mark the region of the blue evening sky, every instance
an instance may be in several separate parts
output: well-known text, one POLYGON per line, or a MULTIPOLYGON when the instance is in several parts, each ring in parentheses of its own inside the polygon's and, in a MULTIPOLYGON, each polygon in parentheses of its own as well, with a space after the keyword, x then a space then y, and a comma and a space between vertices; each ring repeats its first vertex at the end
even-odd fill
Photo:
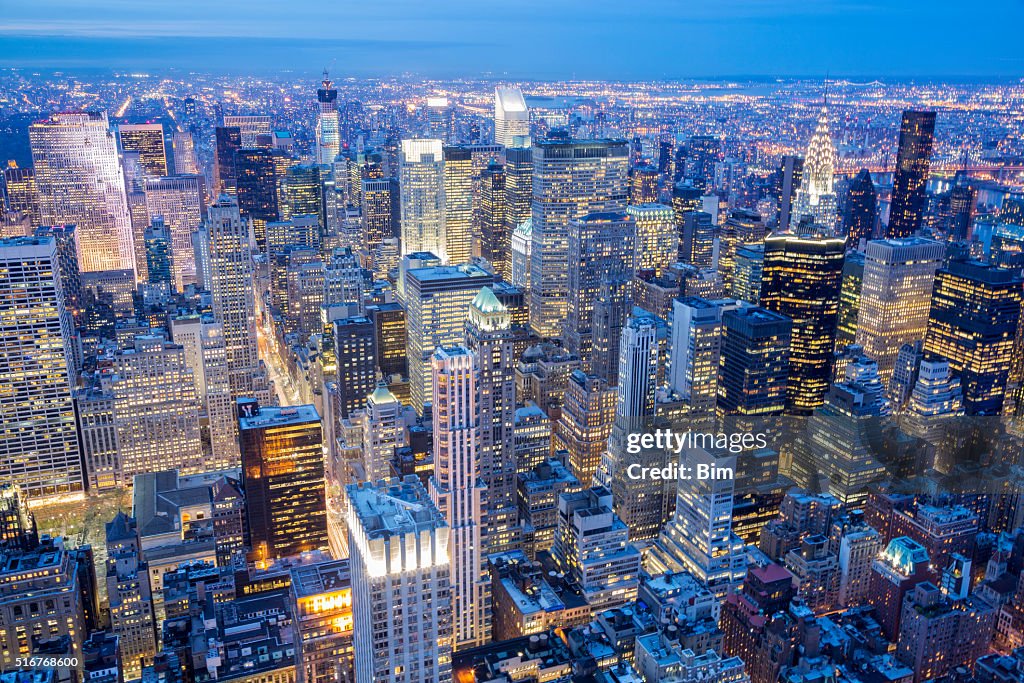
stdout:
POLYGON ((491 76, 521 78, 621 78, 706 77, 739 75, 920 77, 965 76, 992 78, 1024 77, 1024 0, 575 0, 177 0, 0 0, 0 66, 43 68, 101 67, 147 69, 166 67, 218 71, 261 72, 284 69, 316 70, 327 64, 339 75, 491 76))

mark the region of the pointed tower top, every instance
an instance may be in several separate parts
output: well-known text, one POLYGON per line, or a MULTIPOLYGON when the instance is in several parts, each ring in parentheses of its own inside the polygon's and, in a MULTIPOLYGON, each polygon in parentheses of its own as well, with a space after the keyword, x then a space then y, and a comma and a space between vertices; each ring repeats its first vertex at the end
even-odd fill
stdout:
POLYGON ((499 301, 490 287, 483 287, 473 300, 471 305, 482 313, 486 313, 507 312, 507 307, 499 301))
POLYGON ((399 401, 390 390, 385 382, 381 379, 378 383, 374 391, 370 394, 369 398, 373 403, 378 405, 390 403, 396 403, 399 401))

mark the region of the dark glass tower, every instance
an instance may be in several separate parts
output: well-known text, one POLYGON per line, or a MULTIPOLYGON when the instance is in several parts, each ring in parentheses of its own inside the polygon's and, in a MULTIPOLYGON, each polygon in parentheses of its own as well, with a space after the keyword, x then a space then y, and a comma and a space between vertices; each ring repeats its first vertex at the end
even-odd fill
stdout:
POLYGON ((976 200, 976 191, 970 186, 965 172, 961 171, 956 174, 955 184, 949 194, 949 222, 948 235, 950 240, 957 241, 966 241, 970 235, 971 223, 973 218, 976 200))
POLYGON ((215 132, 215 152, 214 189, 217 194, 223 193, 235 194, 237 181, 236 158, 236 152, 241 146, 241 129, 237 127, 216 127, 215 132))
POLYGON ((910 110, 903 113, 889 219, 886 238, 895 238, 911 236, 919 229, 922 218, 925 195, 925 186, 929 173, 936 117, 935 112, 910 110))
POLYGON ((861 240, 871 239, 877 217, 877 195, 868 169, 864 168, 858 174, 853 181, 848 194, 843 222, 844 231, 847 237, 846 243, 848 248, 857 248, 861 240))
POLYGON ((259 250, 263 253, 267 252, 266 235, 266 223, 278 220, 278 203, 276 165, 273 151, 264 148, 237 149, 235 156, 237 194, 240 215, 253 221, 254 233, 259 250))
POLYGON ((717 411, 721 415, 762 416, 783 414, 785 408, 790 362, 790 349, 792 321, 787 317, 759 307, 752 306, 725 311, 722 317, 722 336, 718 383, 717 411))

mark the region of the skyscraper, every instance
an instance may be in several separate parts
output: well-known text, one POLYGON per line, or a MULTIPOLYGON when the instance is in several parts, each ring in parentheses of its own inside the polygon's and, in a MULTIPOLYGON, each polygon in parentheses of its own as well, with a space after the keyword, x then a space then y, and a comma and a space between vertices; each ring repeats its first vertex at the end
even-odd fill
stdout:
POLYGON ((682 223, 676 222, 679 229, 678 254, 679 260, 699 268, 710 269, 715 265, 715 239, 716 227, 713 223, 711 215, 702 211, 694 210, 683 213, 682 223))
POLYGON ((261 407, 257 401, 241 399, 237 404, 239 412, 239 438, 243 483, 253 559, 260 563, 328 547, 324 470, 320 416, 312 405, 289 407, 261 407))
POLYGON ((628 206, 626 212, 633 220, 636 227, 635 250, 635 271, 639 274, 660 276, 668 270, 669 265, 677 260, 678 250, 678 233, 675 227, 672 208, 655 202, 628 206))
POLYGON ((793 322, 785 316, 760 307, 744 307, 726 311, 722 315, 722 345, 718 375, 718 392, 717 411, 719 415, 781 415, 786 407, 787 386, 790 368, 790 346, 793 322))
POLYGON ((381 244, 387 239, 399 236, 399 216, 395 209, 399 199, 399 189, 394 178, 362 180, 361 194, 363 227, 363 248, 370 252, 381 244))
POLYGON ((0 400, 0 480, 16 484, 29 496, 58 495, 82 491, 84 479, 76 434, 71 388, 74 375, 71 318, 66 308, 55 241, 52 237, 26 237, 0 240, 0 349, 5 360, 0 369, 0 384, 7 388, 0 400))
POLYGON ((154 605, 148 565, 143 559, 143 553, 136 520, 119 511, 113 520, 106 524, 106 562, 105 583, 110 611, 111 629, 118 637, 121 656, 124 663, 123 673, 129 676, 140 676, 143 666, 150 663, 157 652, 157 637, 154 605))
POLYGON ((835 343, 841 279, 845 247, 844 240, 830 237, 800 236, 790 234, 769 237, 765 241, 763 276, 760 298, 763 307, 789 317, 793 321, 790 351, 789 385, 787 391, 787 409, 796 414, 806 414, 821 403, 831 380, 831 364, 835 343))
POLYGON ((691 414, 695 416, 709 416, 714 414, 716 405, 718 376, 723 335, 722 318, 724 312, 737 306, 730 300, 709 300, 697 297, 680 297, 673 301, 673 317, 670 364, 668 383, 687 403, 691 414))
POLYGON ((502 165, 495 163, 490 165, 483 171, 480 181, 479 230, 479 252, 505 281, 511 281, 511 231, 506 220, 506 176, 502 165))
POLYGON ((861 241, 870 239, 873 235, 877 218, 877 195, 871 177, 870 171, 866 168, 861 170, 854 179, 847 196, 843 227, 847 240, 847 247, 851 249, 859 248, 861 241))
POLYGON ((363 440, 362 445, 365 476, 366 481, 374 482, 390 478, 388 474, 395 449, 405 445, 401 402, 390 392, 384 382, 380 382, 372 393, 367 397, 365 406, 366 420, 363 430, 363 440))
POLYGON ((468 263, 472 250, 472 238, 474 214, 474 175, 472 150, 467 146, 447 146, 443 148, 444 216, 443 220, 444 244, 440 253, 446 254, 449 264, 468 263))
POLYGON ((530 276, 530 309, 532 330, 541 337, 555 337, 560 335, 568 310, 568 226, 570 221, 590 213, 622 211, 626 208, 629 146, 625 140, 588 140, 549 139, 537 143, 533 150, 533 223, 530 276))
POLYGON ((443 261, 447 260, 445 226, 446 203, 445 199, 444 160, 442 142, 436 139, 417 139, 413 140, 402 140, 399 167, 399 180, 401 212, 400 222, 402 255, 428 251, 437 254, 443 261))
POLYGON ((272 117, 267 115, 249 115, 225 115, 222 122, 225 127, 238 128, 240 132, 240 143, 243 148, 271 147, 272 123, 272 117))
POLYGON ((714 178, 715 165, 721 157, 721 141, 718 137, 706 135, 692 136, 688 142, 685 177, 691 181, 693 186, 705 193, 712 189, 714 178))
POLYGON ((490 584, 484 552, 489 542, 485 520, 486 491, 478 458, 480 445, 478 369, 472 353, 463 346, 439 347, 432 356, 433 386, 434 473, 430 481, 430 496, 450 528, 449 556, 451 564, 452 608, 454 619, 454 646, 456 650, 479 646, 490 638, 490 584))
POLYGON ((42 219, 45 224, 75 224, 78 235, 79 266, 82 272, 110 270, 135 270, 135 260, 124 178, 113 134, 109 130, 106 112, 69 112, 55 114, 30 126, 29 134, 42 219))
POLYGON ((449 559, 452 530, 417 478, 410 475, 403 480, 350 485, 347 490, 352 580, 353 643, 356 683, 412 683, 451 680, 453 634, 453 566, 449 559))
POLYGON ((840 352, 848 345, 855 344, 858 330, 858 317, 860 308, 865 262, 865 253, 851 250, 846 253, 843 266, 837 320, 836 351, 840 352))
POLYGON ((615 415, 618 391, 599 376, 586 374, 581 370, 574 370, 569 376, 564 401, 557 425, 555 438, 559 447, 568 452, 567 465, 574 476, 585 485, 591 483, 606 449, 615 415))
POLYGON ((277 169, 274 151, 263 148, 243 148, 236 151, 237 197, 241 217, 245 220, 251 220, 258 250, 262 252, 267 252, 266 237, 266 226, 268 222, 277 221, 279 217, 277 175, 277 169))
POLYGON ((197 175, 185 175, 156 178, 146 178, 144 184, 147 211, 150 217, 161 216, 169 232, 173 284, 177 291, 183 291, 185 286, 196 283, 195 260, 191 234, 199 227, 205 210, 202 178, 197 175))
POLYGON ((507 88, 497 87, 495 91, 494 118, 495 136, 495 143, 508 148, 521 148, 530 146, 530 113, 522 93, 518 88, 507 88))
POLYGON ((820 112, 817 126, 809 144, 802 168, 801 182, 792 207, 789 226, 782 226, 793 228, 809 217, 812 223, 824 226, 831 232, 837 227, 837 200, 834 188, 834 179, 836 152, 829 127, 827 105, 820 112))
POLYGON ((732 284, 734 276, 736 252, 740 245, 760 242, 764 240, 767 234, 767 227, 759 213, 744 209, 737 209, 730 212, 728 217, 722 227, 720 233, 718 257, 718 271, 722 277, 727 291, 731 292, 732 284))
POLYGON ((235 194, 237 186, 237 175, 235 161, 236 152, 242 145, 240 128, 236 127, 216 127, 215 131, 214 184, 213 190, 215 194, 225 193, 231 195, 235 194))
POLYGON ((977 201, 977 192, 970 184, 966 171, 957 171, 954 185, 949 194, 949 223, 947 234, 951 240, 964 241, 968 239, 970 235, 977 201))
POLYGON ((802 179, 804 159, 798 156, 786 155, 782 160, 780 171, 779 202, 777 225, 785 229, 791 224, 793 202, 802 183, 802 179))
POLYGON ((331 165, 339 154, 340 144, 339 116, 337 109, 337 101, 338 93, 329 78, 326 68, 323 74, 322 87, 317 90, 318 114, 316 129, 317 162, 322 165, 331 165))
POLYGON ((897 238, 908 237, 917 232, 920 227, 924 208, 925 186, 930 170, 930 162, 934 138, 936 115, 934 111, 917 111, 909 110, 903 112, 888 224, 886 238, 897 238))
POLYGON ((334 321, 334 346, 337 363, 339 418, 348 418, 354 411, 365 409, 367 397, 373 392, 377 382, 374 324, 369 318, 362 316, 355 316, 334 321))
POLYGON ((133 152, 138 153, 141 165, 146 174, 152 176, 165 176, 170 175, 166 152, 166 146, 163 125, 159 123, 149 123, 145 124, 119 124, 117 128, 121 149, 125 152, 133 152))
POLYGON ((940 243, 917 237, 871 241, 867 243, 856 329, 856 343, 864 348, 864 353, 875 360, 883 383, 887 383, 892 375, 897 355, 901 346, 924 338, 927 326, 929 305, 936 271, 941 263, 945 250, 940 243))

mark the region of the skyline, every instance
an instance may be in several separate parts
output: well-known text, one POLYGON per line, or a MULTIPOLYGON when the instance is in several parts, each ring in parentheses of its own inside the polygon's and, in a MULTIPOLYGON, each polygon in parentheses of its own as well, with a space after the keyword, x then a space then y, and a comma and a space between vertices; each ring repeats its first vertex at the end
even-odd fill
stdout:
POLYGON ((769 3, 738 0, 682 6, 660 0, 637 3, 629 11, 571 0, 547 8, 531 1, 514 17, 498 6, 481 6, 461 0, 425 7, 404 0, 387 6, 331 7, 300 0, 284 9, 267 2, 247 3, 227 2, 211 8, 193 0, 171 6, 135 6, 123 0, 104 0, 87 8, 61 0, 9 8, 0 25, 0 65, 37 69, 102 68, 269 72, 311 68, 309 64, 322 64, 339 74, 363 77, 411 73, 434 78, 456 77, 652 79, 739 77, 867 76, 890 79, 972 78, 997 79, 1018 77, 1024 69, 1024 51, 1012 28, 1024 20, 1024 4, 1007 0, 969 14, 951 0, 933 3, 916 0, 895 6, 871 0, 828 2, 809 7, 791 0, 777 0, 769 3), (308 16, 319 16, 327 35, 310 37, 308 16), (619 49, 598 49, 600 45, 617 45, 619 49))

